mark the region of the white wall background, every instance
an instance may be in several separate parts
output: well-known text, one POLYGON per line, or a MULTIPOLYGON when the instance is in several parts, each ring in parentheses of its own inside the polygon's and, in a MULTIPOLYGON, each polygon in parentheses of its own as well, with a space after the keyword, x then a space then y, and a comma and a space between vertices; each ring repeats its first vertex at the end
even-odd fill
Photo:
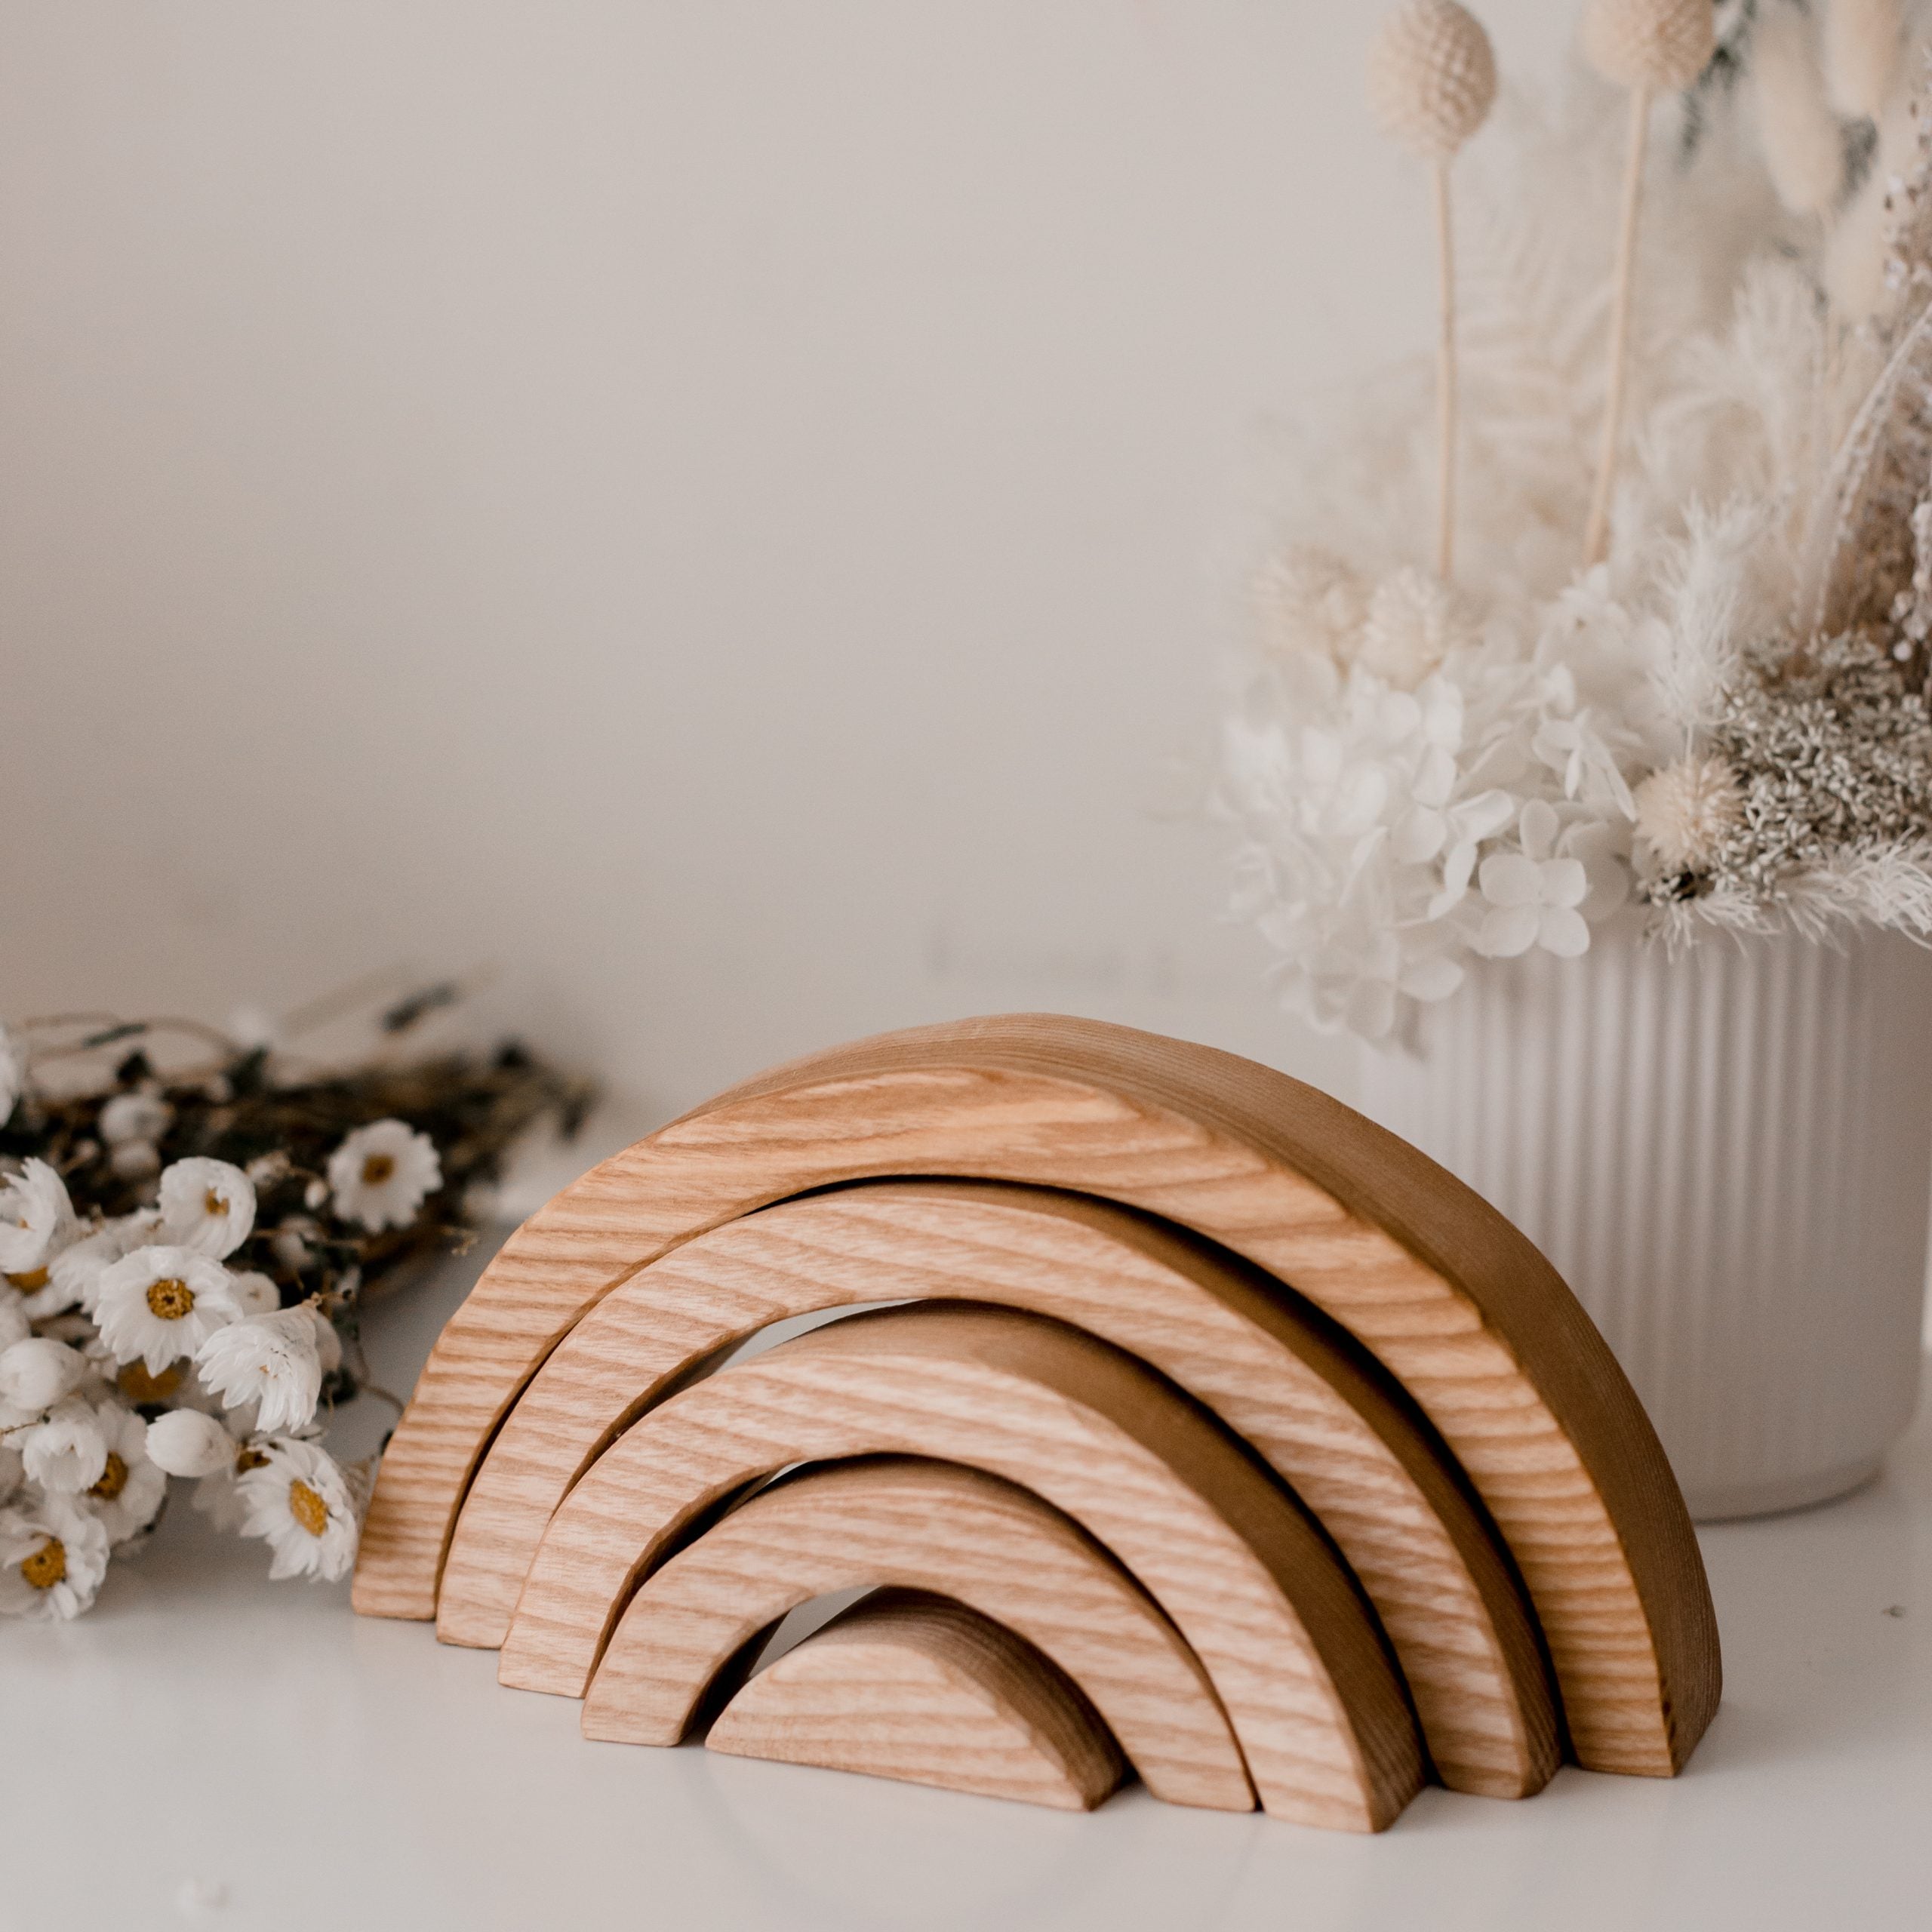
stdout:
MULTIPOLYGON (((1379 7, 1325 0, 3 0, 0 21, 0 1012, 290 1006, 376 966, 500 970, 499 999, 548 1048, 597 1066, 637 1112, 660 1116, 774 1058, 896 1024, 1013 1007, 1081 1011, 1216 1041, 1346 1089, 1350 1057, 1273 1011, 1257 940, 1221 926, 1214 834, 1161 816, 1170 765, 1208 755, 1218 672, 1286 423, 1317 414, 1370 368, 1429 342, 1429 263, 1423 184, 1368 127, 1359 75, 1379 7)), ((1544 0, 1485 0, 1506 64, 1547 66, 1575 11, 1544 0)))

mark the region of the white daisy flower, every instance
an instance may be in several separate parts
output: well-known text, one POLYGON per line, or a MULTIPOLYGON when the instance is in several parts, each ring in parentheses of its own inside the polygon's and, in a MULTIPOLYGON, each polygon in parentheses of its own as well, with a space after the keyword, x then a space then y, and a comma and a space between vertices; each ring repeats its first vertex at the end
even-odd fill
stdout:
POLYGON ((0 1026, 0 1127, 4 1127, 11 1118, 25 1085, 24 1056, 3 1024, 0 1026))
POLYGON ((177 1161, 162 1173, 159 1194, 163 1236, 168 1242, 223 1260, 246 1241, 254 1226, 257 1205, 254 1187, 242 1170, 224 1161, 198 1157, 177 1161))
POLYGON ((49 1497, 28 1506, 0 1512, 0 1614, 42 1620, 67 1620, 91 1607, 106 1571, 109 1545, 103 1525, 68 1499, 49 1497))
POLYGON ((110 1546, 121 1545, 148 1527, 159 1511, 166 1492, 167 1473, 152 1459, 146 1444, 149 1427, 134 1412, 109 1401, 96 1409, 97 1421, 105 1441, 107 1451, 102 1475, 84 1492, 83 1503, 106 1531, 110 1546))
POLYGON ((271 1314, 250 1316, 217 1330, 197 1352, 196 1364, 204 1383, 232 1407, 251 1401, 257 1404, 257 1426, 271 1434, 303 1427, 314 1417, 322 1375, 313 1315, 306 1306, 271 1314))
POLYGON ((160 1219, 155 1210, 143 1210, 104 1225, 64 1246, 48 1264, 47 1285, 30 1298, 29 1312, 38 1319, 77 1306, 91 1314, 100 1279, 107 1267, 149 1241, 160 1219))
POLYGON ((377 1232, 387 1226, 406 1227, 414 1220, 425 1198, 443 1185, 439 1158, 433 1142, 398 1119, 385 1119, 352 1132, 329 1158, 328 1174, 337 1215, 377 1232))
POLYGON ((146 1425, 146 1453, 152 1464, 168 1475, 188 1478, 204 1478, 225 1469, 232 1478, 236 1446, 234 1439, 218 1420, 192 1408, 171 1409, 146 1425))
POLYGON ((97 1121, 100 1134, 111 1148, 131 1143, 151 1143, 163 1134, 173 1120, 173 1109, 157 1095, 142 1090, 116 1094, 103 1105, 97 1121))
POLYGON ((103 1476, 106 1466, 108 1444, 94 1407, 82 1397, 70 1395, 51 1407, 45 1420, 15 1436, 28 1477, 51 1494, 72 1495, 88 1488, 103 1476))
POLYGON ((263 1445, 263 1463, 239 1474, 235 1484, 244 1509, 243 1534, 266 1538, 275 1552, 269 1576, 275 1580, 303 1574, 333 1582, 347 1574, 354 1559, 358 1531, 357 1500, 346 1472, 317 1444, 302 1441, 285 1440, 263 1445))
POLYGON ((42 1161, 29 1158, 20 1174, 11 1177, 0 1192, 0 1273, 7 1275, 17 1287, 22 1285, 20 1278, 37 1273, 58 1238, 72 1226, 75 1217, 67 1191, 58 1174, 42 1161))
POLYGON ((109 1266, 100 1277, 94 1313, 103 1339, 118 1362, 140 1359, 153 1377, 183 1356, 193 1355, 217 1329, 240 1318, 241 1312, 227 1269, 209 1257, 179 1246, 163 1244, 143 1247, 109 1266))
POLYGON ((88 1374, 86 1358, 78 1351, 51 1337, 28 1337, 0 1352, 0 1416, 9 1411, 15 1412, 17 1422, 38 1416, 73 1392, 88 1374))
POLYGON ((279 1290, 272 1278, 258 1271, 245 1271, 232 1274, 231 1279, 237 1300, 245 1316, 275 1312, 281 1306, 279 1290))

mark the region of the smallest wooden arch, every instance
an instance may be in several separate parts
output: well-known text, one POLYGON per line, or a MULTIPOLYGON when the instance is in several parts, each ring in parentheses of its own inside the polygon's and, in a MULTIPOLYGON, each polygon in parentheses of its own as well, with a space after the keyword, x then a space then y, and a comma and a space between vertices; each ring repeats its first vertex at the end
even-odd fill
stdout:
POLYGON ((943 1599, 886 1592, 860 1604, 749 1679, 712 1727, 709 1748, 734 1755, 856 1772, 1072 1810, 1092 1810, 1121 1783, 1125 1767, 1112 1740, 1071 1686, 1028 1647, 999 1626, 943 1599))
POLYGON ((1151 1792, 1168 1802, 1227 1810, 1252 1810, 1255 1798, 1227 1718, 1199 1663, 1158 1606, 1089 1535, 1029 1493, 983 1472, 952 1464, 891 1457, 829 1465, 779 1482, 740 1506, 652 1574, 632 1598, 592 1683, 582 1721, 586 1738, 670 1746, 688 1735, 711 1686, 752 1638, 803 1602, 839 1591, 900 1586, 954 1601, 1010 1630, 1052 1663, 1091 1703, 1151 1792))

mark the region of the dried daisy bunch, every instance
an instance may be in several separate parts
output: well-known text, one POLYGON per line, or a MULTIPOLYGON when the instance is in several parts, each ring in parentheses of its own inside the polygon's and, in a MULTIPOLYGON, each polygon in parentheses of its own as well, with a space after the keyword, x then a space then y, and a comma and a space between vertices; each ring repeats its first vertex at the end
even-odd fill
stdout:
MULTIPOLYGON (((90 1607, 115 1557, 136 1552, 156 1526, 173 1478, 192 1482, 194 1507, 272 1549, 271 1576, 340 1579, 352 1564, 370 1467, 339 1463, 321 1440, 335 1410, 371 1387, 362 1365, 358 1322, 363 1302, 419 1261, 467 1237, 466 1204, 521 1135, 545 1119, 574 1132, 590 1095, 512 1046, 487 1059, 455 1053, 405 1060, 390 1053, 345 1072, 311 1071, 260 1038, 248 1044, 192 1023, 78 1016, 0 1028, 0 1615, 65 1620, 90 1607), (162 1042, 184 1037, 194 1044, 194 1064, 158 1072, 162 1042)), ((441 987, 389 1009, 383 1033, 392 1043, 451 995, 441 987)))
POLYGON ((1382 125, 1432 168, 1443 302, 1434 377, 1398 371, 1308 468, 1306 497, 1254 584, 1254 650, 1225 733, 1217 806, 1236 834, 1234 907, 1271 945, 1285 1002, 1322 1026, 1400 1037, 1484 958, 1585 954, 1606 922, 1641 915, 1676 944, 1712 928, 1826 936, 1861 922, 1932 936, 1932 69, 1910 11, 1889 0, 1589 0, 1580 16, 1583 59, 1549 97, 1491 102, 1494 61, 1479 23, 1454 0, 1409 0, 1387 22, 1371 59, 1370 101, 1382 125))

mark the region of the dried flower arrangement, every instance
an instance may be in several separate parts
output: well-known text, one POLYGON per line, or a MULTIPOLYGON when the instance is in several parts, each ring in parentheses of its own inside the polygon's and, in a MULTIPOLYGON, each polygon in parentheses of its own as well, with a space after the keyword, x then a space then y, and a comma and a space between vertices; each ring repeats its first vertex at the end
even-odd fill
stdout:
POLYGON ((1553 100, 1488 115, 1494 67, 1484 29, 1456 0, 1407 0, 1376 44, 1369 96, 1383 126, 1435 167, 1444 299, 1433 411, 1414 381, 1379 398, 1315 469, 1321 492, 1257 580, 1256 661, 1226 731, 1218 805, 1238 832, 1234 905, 1275 950, 1284 1000, 1321 1025, 1398 1035, 1483 958, 1583 954, 1605 921, 1639 913, 1672 945, 1714 928, 1829 937, 1861 923, 1932 939, 1932 52, 1915 47, 1900 0, 1589 0, 1583 20, 1587 64, 1553 100), (1490 131, 1458 161, 1461 263, 1451 274, 1448 162, 1487 119, 1490 131), (1416 554, 1433 521, 1434 568, 1416 554))
MULTIPOLYGON (((509 1045, 487 1058, 458 1051, 305 1074, 286 1054, 191 1023, 79 1015, 0 1029, 0 1614, 64 1620, 91 1606, 112 1558, 137 1550, 157 1524, 172 1477, 193 1480, 195 1508, 272 1547, 271 1575, 340 1578, 352 1563, 370 1466, 340 1463, 321 1442, 325 1419, 360 1392, 400 1404, 368 1383, 359 1345, 361 1306, 418 1262, 467 1240, 472 1191, 497 1179, 511 1144, 542 1121, 574 1134, 592 1099, 589 1090, 509 1045), (198 1063, 163 1074, 149 1056, 171 1034, 198 1043, 198 1063)), ((439 986, 389 1008, 382 1030, 398 1037, 454 994, 439 986)))

